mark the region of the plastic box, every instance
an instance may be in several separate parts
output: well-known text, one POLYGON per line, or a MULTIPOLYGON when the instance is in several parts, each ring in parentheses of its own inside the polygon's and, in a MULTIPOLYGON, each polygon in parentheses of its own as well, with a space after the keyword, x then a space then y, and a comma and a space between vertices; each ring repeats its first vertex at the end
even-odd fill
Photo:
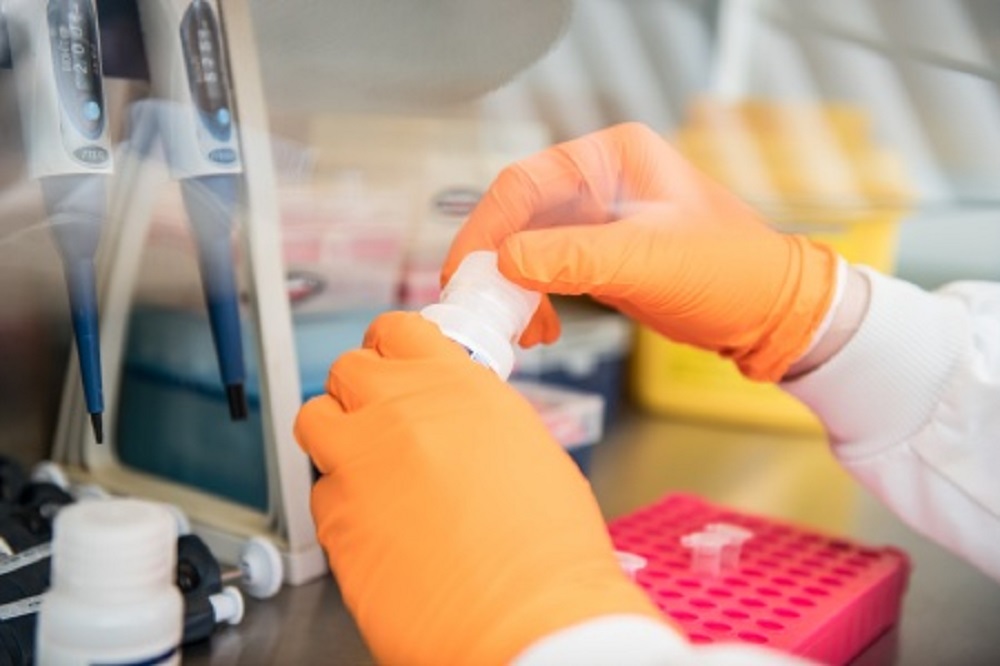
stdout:
MULTIPOLYGON (((694 164, 758 209, 780 231, 802 233, 839 251, 847 260, 890 273, 894 267, 899 227, 912 199, 902 167, 894 156, 872 145, 867 117, 862 110, 844 105, 748 101, 730 104, 705 100, 692 107, 687 124, 671 140, 694 164)), ((641 405, 656 412, 781 430, 817 432, 822 429, 817 419, 807 408, 772 384, 753 383, 743 377, 733 363, 708 352, 672 343, 649 329, 641 328, 637 336, 632 373, 632 392, 641 405)))
MULTIPOLYGON (((125 359, 115 437, 119 457, 127 466, 208 491, 251 507, 267 508, 267 483, 259 405, 259 387, 255 355, 248 352, 246 389, 249 407, 248 420, 232 422, 219 378, 216 358, 207 319, 200 312, 148 307, 133 310, 125 359)), ((319 315, 296 315, 294 331, 304 398, 319 394, 323 389, 329 366, 338 355, 359 345, 368 326, 380 309, 319 315)), ((590 447, 601 440, 602 398, 530 382, 519 382, 516 386, 534 404, 556 437, 586 472, 590 447)), ((245 349, 256 348, 251 328, 243 327, 245 349)))
POLYGON ((600 395, 582 392, 522 379, 509 382, 533 405, 551 434, 568 452, 584 474, 588 474, 593 446, 601 441, 603 434, 604 401, 600 395))
POLYGON ((517 349, 514 377, 532 379, 578 391, 600 394, 604 401, 603 429, 609 429, 617 416, 623 390, 622 386, 627 357, 631 346, 632 325, 618 313, 585 302, 560 300, 556 302, 562 326, 562 334, 556 342, 550 345, 540 345, 527 349, 517 349))
POLYGON ((610 523, 609 528, 616 549, 645 557, 648 564, 634 576, 658 607, 696 643, 743 642, 765 645, 827 664, 847 664, 898 621, 910 568, 906 554, 892 547, 872 547, 767 518, 738 512, 689 495, 672 495, 610 523), (743 545, 739 566, 718 576, 695 576, 690 570, 691 553, 680 544, 680 537, 714 522, 730 523, 750 529, 755 535, 743 545))

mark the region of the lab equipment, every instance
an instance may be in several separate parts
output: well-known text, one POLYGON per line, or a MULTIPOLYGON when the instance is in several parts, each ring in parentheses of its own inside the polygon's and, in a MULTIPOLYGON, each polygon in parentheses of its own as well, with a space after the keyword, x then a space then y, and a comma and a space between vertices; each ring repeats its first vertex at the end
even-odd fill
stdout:
POLYGON ((609 529, 615 547, 647 558, 649 564, 635 577, 652 601, 696 643, 739 641, 765 645, 828 664, 847 664, 869 644, 898 621, 909 574, 909 562, 906 554, 892 547, 874 547, 766 517, 749 514, 690 495, 674 494, 610 522, 609 529), (754 539, 746 544, 739 568, 711 578, 691 575, 686 551, 678 538, 693 533, 722 536, 719 532, 702 531, 707 524, 724 523, 752 531, 754 539))
POLYGON ((183 643, 187 644, 208 638, 220 623, 237 624, 242 620, 244 607, 242 594, 235 586, 224 585, 219 564, 203 541, 195 535, 184 535, 179 538, 177 544, 177 568, 176 583, 184 598, 185 609, 183 643))
POLYGON ((0 605, 0 622, 5 622, 9 620, 37 613, 41 606, 42 595, 40 594, 0 605))
MULTIPOLYGON (((217 624, 237 625, 242 621, 245 609, 243 598, 239 590, 231 586, 225 586, 220 593, 210 595, 199 604, 185 602, 183 645, 187 645, 209 638, 217 624)), ((29 618, 37 614, 41 608, 44 594, 37 594, 6 603, 0 604, 0 632, 5 628, 5 623, 18 618, 29 618)), ((12 660, 13 664, 27 664, 32 663, 30 659, 22 659, 10 654, 9 640, 11 633, 0 637, 0 654, 12 660)), ((26 644, 34 640, 34 630, 29 633, 18 635, 19 643, 26 644)))
POLYGON ((723 534, 711 532, 698 531, 680 536, 680 544, 691 552, 690 567, 691 573, 698 576, 718 577, 722 571, 722 552, 730 543, 729 538, 723 534))
POLYGON ((237 568, 222 571, 220 578, 223 584, 234 583, 252 597, 261 600, 273 597, 280 589, 283 578, 283 565, 279 552, 272 542, 260 537, 252 537, 241 548, 237 568))
POLYGON ((27 484, 15 500, 0 506, 0 556, 18 553, 47 542, 51 539, 51 526, 53 518, 61 508, 71 503, 73 498, 57 486, 47 483, 32 482, 27 484))
POLYGON ((45 594, 38 618, 38 660, 40 664, 102 663, 134 663, 179 664, 184 611, 181 593, 173 581, 177 557, 175 521, 169 512, 158 504, 132 499, 111 499, 104 501, 76 503, 59 512, 55 520, 51 564, 51 586, 45 594))
POLYGON ((720 564, 722 571, 734 570, 738 568, 743 545, 753 537, 753 532, 746 528, 732 523, 716 522, 705 525, 704 530, 709 533, 723 534, 727 539, 727 543, 723 546, 720 564))
POLYGON ((279 591, 282 581, 283 567, 278 549, 269 541, 258 537, 249 539, 241 549, 238 566, 234 568, 223 569, 200 537, 189 533, 178 538, 178 585, 185 594, 198 589, 215 593, 221 591, 224 585, 237 585, 253 598, 261 600, 271 598, 279 591))
POLYGON ((0 662, 14 666, 28 666, 35 663, 35 642, 36 614, 40 605, 40 596, 49 585, 49 565, 47 556, 30 562, 22 560, 17 568, 3 573, 0 577, 0 662))
POLYGON ((0 502, 5 503, 14 502, 28 480, 22 465, 13 459, 7 456, 0 455, 0 502))
POLYGON ((0 559, 0 576, 16 571, 47 559, 51 556, 51 543, 47 541, 28 548, 22 551, 3 555, 0 559))
POLYGON ((502 276, 497 267, 496 252, 469 252, 442 291, 440 302, 423 308, 420 312, 423 317, 435 323, 444 334, 467 349, 472 359, 490 368, 506 381, 514 367, 514 348, 540 301, 540 295, 511 283, 502 276))
MULTIPOLYGON (((238 232, 241 256, 246 259, 247 326, 254 331, 254 351, 246 357, 258 361, 260 424, 254 434, 262 443, 260 459, 264 462, 263 507, 250 508, 168 476, 144 473, 120 460, 118 428, 109 429, 110 446, 96 446, 76 408, 77 397, 67 390, 62 401, 52 449, 52 460, 63 466, 76 484, 95 483, 116 495, 145 497, 178 506, 189 516, 192 529, 208 543, 221 562, 234 563, 245 541, 254 535, 272 539, 280 550, 287 584, 300 584, 328 573, 328 566, 317 540, 307 493, 302 492, 313 480, 309 460, 293 442, 293 425, 302 397, 278 228, 279 210, 267 106, 260 77, 260 61, 250 8, 247 0, 228 0, 220 5, 219 19, 230 56, 228 63, 234 107, 239 110, 241 179, 238 232)), ((117 422, 126 391, 120 380, 132 307, 152 215, 162 185, 163 167, 144 150, 122 152, 122 175, 111 192, 106 271, 101 283, 103 348, 110 420, 117 422)), ((186 419, 170 421, 163 434, 171 433, 171 446, 183 440, 175 431, 186 419)), ((217 405, 212 426, 243 427, 247 422, 219 422, 217 405)), ((139 42, 130 33, 122 49, 126 53, 139 42)), ((216 365, 212 388, 221 392, 216 365)), ((170 342, 169 347, 181 350, 182 344, 170 342)), ((224 463, 208 473, 226 468, 224 463)))
POLYGON ((648 562, 644 557, 626 551, 616 550, 615 554, 622 569, 631 580, 635 580, 637 573, 645 568, 648 562))
MULTIPOLYGON (((33 663, 37 613, 41 606, 42 595, 49 587, 52 549, 50 524, 57 511, 77 498, 82 500, 111 498, 106 492, 99 493, 88 487, 82 498, 77 487, 56 485, 59 480, 67 481, 61 468, 49 461, 36 466, 28 483, 17 498, 0 506, 0 543, 5 551, 0 557, 0 661, 17 665, 33 663), (32 520, 22 518, 32 511, 36 512, 32 520)), ((270 598, 279 590, 282 579, 282 565, 277 548, 265 539, 251 538, 242 549, 239 569, 224 571, 201 539, 189 533, 186 517, 175 507, 161 504, 170 514, 181 536, 177 540, 176 584, 184 596, 184 632, 182 641, 185 645, 207 639, 219 624, 236 624, 241 621, 244 609, 243 597, 236 584, 258 599, 270 598)))
POLYGON ((246 420, 245 372, 239 312, 239 290, 234 271, 232 231, 239 200, 241 160, 233 100, 231 96, 228 56, 220 22, 218 7, 214 0, 144 0, 139 7, 154 94, 161 99, 159 125, 172 177, 180 181, 183 198, 197 244, 202 284, 223 384, 232 420, 246 420))
MULTIPOLYGON (((279 550, 270 540, 257 536, 247 539, 240 549, 237 568, 218 572, 222 584, 238 584, 251 596, 257 599, 265 599, 274 596, 280 588, 283 577, 283 564, 279 550)), ((54 517, 56 509, 51 504, 62 506, 73 501, 106 500, 113 497, 108 491, 95 484, 71 484, 61 466, 50 461, 42 461, 32 469, 31 482, 21 494, 19 501, 22 506, 39 507, 41 516, 50 520, 54 517), (38 496, 49 500, 45 503, 38 501, 38 496)), ((188 548, 202 548, 198 557, 209 567, 219 568, 218 562, 201 539, 192 534, 189 518, 178 506, 167 504, 160 504, 174 518, 178 539, 179 558, 178 571, 184 569, 184 554, 188 548)), ((0 560, 0 574, 4 565, 5 560, 0 560)), ((48 549, 48 544, 42 544, 39 549, 48 549)))
POLYGON ((30 177, 40 181, 49 220, 63 264, 86 406, 96 442, 103 442, 103 387, 98 324, 97 278, 94 260, 106 211, 106 177, 113 170, 104 91, 97 13, 94 0, 55 0, 45 3, 28 0, 9 0, 5 7, 30 177))

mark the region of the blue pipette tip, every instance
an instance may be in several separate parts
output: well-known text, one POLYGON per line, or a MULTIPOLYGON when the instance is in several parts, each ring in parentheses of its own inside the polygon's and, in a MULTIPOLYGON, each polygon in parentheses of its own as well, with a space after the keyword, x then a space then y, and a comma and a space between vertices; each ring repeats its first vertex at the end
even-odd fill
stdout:
POLYGON ((238 421, 246 420, 248 416, 248 407, 243 383, 226 384, 226 392, 229 408, 231 420, 238 421))
POLYGON ((103 424, 102 413, 98 412, 90 413, 90 419, 95 438, 97 443, 103 443, 103 424))

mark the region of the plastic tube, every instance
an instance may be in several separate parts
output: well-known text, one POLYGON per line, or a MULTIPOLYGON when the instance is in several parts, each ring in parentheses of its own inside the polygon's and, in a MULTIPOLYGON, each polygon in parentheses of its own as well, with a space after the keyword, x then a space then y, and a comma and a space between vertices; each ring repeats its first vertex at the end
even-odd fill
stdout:
POLYGON ((728 540, 722 551, 720 566, 723 571, 738 569, 739 565, 743 544, 753 537, 753 531, 738 525, 727 523, 711 523, 704 526, 706 532, 724 535, 728 540))
POLYGON ((498 270, 496 252, 479 251, 468 254, 443 290, 440 301, 421 310, 422 316, 436 324, 444 334, 467 349, 472 359, 490 368, 505 381, 511 375, 514 363, 514 346, 528 324, 540 301, 540 295, 513 284, 504 278, 498 270))
POLYGON ((690 569, 693 574, 714 577, 719 576, 722 570, 722 551, 730 542, 729 537, 725 534, 701 531, 685 535, 680 539, 682 546, 691 551, 691 560, 690 569))
POLYGON ((616 550, 615 554, 622 569, 630 579, 635 580, 638 573, 647 566, 648 562, 646 558, 636 554, 624 551, 616 550))

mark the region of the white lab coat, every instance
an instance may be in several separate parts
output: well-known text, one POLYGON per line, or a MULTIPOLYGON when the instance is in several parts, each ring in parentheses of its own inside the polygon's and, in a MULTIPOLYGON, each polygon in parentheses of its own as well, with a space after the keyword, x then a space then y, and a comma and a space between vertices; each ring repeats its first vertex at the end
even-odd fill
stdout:
MULTIPOLYGON (((1000 582, 1000 308, 1000 283, 956 283, 932 294, 890 277, 865 270, 872 287, 869 311, 855 336, 837 355, 815 371, 782 386, 812 408, 826 425, 835 457, 906 523, 964 558, 1000 582)), ((803 663, 786 656, 742 645, 693 647, 664 625, 636 617, 616 616, 597 619, 562 631, 537 642, 516 660, 517 666, 538 666, 544 664, 592 664, 744 666, 803 663)))

